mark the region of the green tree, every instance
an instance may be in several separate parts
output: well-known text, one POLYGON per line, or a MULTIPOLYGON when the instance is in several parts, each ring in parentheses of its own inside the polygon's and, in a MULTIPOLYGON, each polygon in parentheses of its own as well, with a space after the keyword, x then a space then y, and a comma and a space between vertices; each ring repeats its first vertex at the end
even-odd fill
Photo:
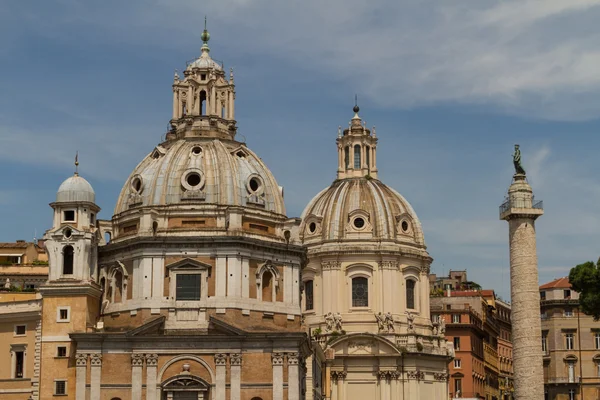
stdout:
POLYGON ((597 321, 600 319, 600 258, 597 263, 589 261, 572 268, 569 274, 569 281, 573 289, 579 293, 579 300, 582 311, 586 314, 593 316, 594 320, 597 321))

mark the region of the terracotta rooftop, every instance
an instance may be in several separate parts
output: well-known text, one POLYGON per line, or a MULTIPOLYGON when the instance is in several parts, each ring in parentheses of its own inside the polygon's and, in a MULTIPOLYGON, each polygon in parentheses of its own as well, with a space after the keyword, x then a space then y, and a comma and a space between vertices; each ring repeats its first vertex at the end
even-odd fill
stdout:
POLYGON ((556 288, 567 289, 571 289, 571 285, 569 281, 568 277, 562 277, 557 279, 556 279, 539 287, 539 289, 552 289, 556 288))
POLYGON ((491 290, 482 290, 478 291, 476 290, 472 290, 470 291, 452 291, 451 293, 451 297, 477 297, 481 296, 484 297, 489 296, 493 296, 495 291, 491 290))
POLYGON ((27 248, 30 244, 31 243, 23 242, 15 242, 9 243, 3 242, 5 243, 0 243, 0 248, 23 248, 23 249, 27 248))

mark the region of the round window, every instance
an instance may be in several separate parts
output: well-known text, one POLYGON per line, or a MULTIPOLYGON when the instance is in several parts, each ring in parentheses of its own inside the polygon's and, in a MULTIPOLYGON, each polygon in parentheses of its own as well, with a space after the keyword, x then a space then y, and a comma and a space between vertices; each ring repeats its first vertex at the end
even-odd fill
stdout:
POLYGON ((202 152, 202 148, 199 146, 194 146, 192 149, 192 154, 197 155, 201 154, 202 152))
POLYGON ((142 192, 143 186, 142 180, 140 176, 136 176, 132 179, 131 183, 131 187, 134 192, 138 193, 138 194, 142 192))
POLYGON ((359 217, 356 217, 353 222, 354 226, 358 229, 362 229, 365 225, 365 221, 363 218, 359 217))
POLYGON ((261 183, 258 178, 254 177, 250 179, 249 183, 249 187, 252 192, 256 192, 260 189, 261 185, 261 183))
POLYGON ((71 229, 65 229, 64 234, 65 238, 70 238, 72 236, 72 232, 71 229))
POLYGON ((402 221, 401 226, 402 230, 405 232, 407 232, 409 229, 409 225, 407 221, 402 221))
POLYGON ((309 225, 309 229, 310 233, 314 233, 316 230, 316 224, 315 222, 311 222, 309 225))
POLYGON ((195 172, 192 172, 186 176, 186 181, 191 187, 195 187, 199 185, 201 181, 201 178, 199 174, 195 172))

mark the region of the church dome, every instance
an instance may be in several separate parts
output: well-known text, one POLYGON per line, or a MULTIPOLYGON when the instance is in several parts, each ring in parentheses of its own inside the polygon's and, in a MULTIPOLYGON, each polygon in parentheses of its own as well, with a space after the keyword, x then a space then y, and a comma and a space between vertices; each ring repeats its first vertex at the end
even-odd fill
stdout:
POLYGON ((191 70, 195 68, 204 69, 215 69, 221 71, 223 67, 213 60, 207 53, 203 53, 200 57, 188 64, 186 70, 191 70))
POLYGON ((301 230, 306 244, 317 242, 364 239, 387 240, 402 242, 419 247, 425 247, 424 239, 420 222, 412 207, 400 194, 377 179, 361 178, 349 178, 334 181, 331 186, 315 196, 303 212, 301 230))
POLYGON ((91 185, 87 180, 76 174, 76 175, 70 177, 61 184, 57 192, 56 198, 56 202, 86 202, 95 203, 95 193, 91 185))
POLYGON ((175 205, 218 205, 250 207, 254 209, 284 215, 285 211, 282 192, 271 172, 259 157, 245 146, 235 141, 209 138, 171 140, 153 150, 133 171, 123 187, 115 208, 115 216, 133 208, 146 207, 159 207, 175 205))

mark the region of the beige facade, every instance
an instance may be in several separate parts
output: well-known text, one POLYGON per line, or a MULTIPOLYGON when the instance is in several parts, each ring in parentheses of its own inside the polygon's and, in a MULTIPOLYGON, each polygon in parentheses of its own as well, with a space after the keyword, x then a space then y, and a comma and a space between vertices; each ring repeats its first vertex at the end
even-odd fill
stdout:
POLYGON ((544 368, 545 399, 550 400, 569 400, 596 399, 600 398, 600 322, 595 322, 592 317, 579 312, 579 294, 572 290, 568 278, 560 278, 540 286, 541 306, 541 327, 544 368))
POLYGON ((428 275, 432 259, 427 252, 419 219, 409 203, 399 194, 377 179, 376 153, 378 140, 374 131, 367 129, 358 114, 359 108, 355 107, 355 114, 347 129, 338 131, 338 165, 337 178, 330 187, 315 196, 303 212, 300 236, 308 251, 308 261, 303 270, 303 315, 312 339, 313 353, 307 364, 307 395, 315 399, 349 400, 368 399, 444 399, 448 398, 447 365, 453 355, 452 346, 447 343, 437 324, 432 324, 429 312, 429 290, 428 275))
POLYGON ((36 242, 27 242, 22 239, 12 243, 0 243, 0 291, 23 291, 34 290, 47 280, 48 272, 48 258, 44 246, 43 240, 36 242))

